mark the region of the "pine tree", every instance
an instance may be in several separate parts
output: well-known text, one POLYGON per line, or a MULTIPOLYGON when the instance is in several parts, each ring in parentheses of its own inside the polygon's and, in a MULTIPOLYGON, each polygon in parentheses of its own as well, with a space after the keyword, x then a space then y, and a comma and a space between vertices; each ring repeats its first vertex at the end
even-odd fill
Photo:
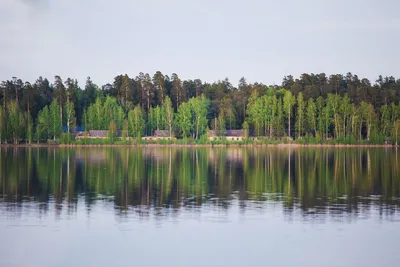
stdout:
POLYGON ((62 128, 63 120, 63 109, 65 94, 65 88, 63 84, 62 80, 60 76, 56 75, 54 78, 55 80, 54 85, 56 96, 57 101, 59 109, 58 115, 59 113, 60 118, 58 121, 60 125, 61 129, 62 128))
POLYGON ((162 105, 164 100, 167 95, 165 80, 165 78, 163 74, 159 71, 158 71, 154 74, 153 79, 153 83, 155 87, 155 93, 157 101, 157 105, 162 105))
POLYGON ((182 83, 177 74, 175 73, 173 73, 171 79, 172 77, 172 89, 171 93, 172 101, 174 105, 175 110, 177 110, 180 105, 185 99, 186 96, 183 89, 182 83))

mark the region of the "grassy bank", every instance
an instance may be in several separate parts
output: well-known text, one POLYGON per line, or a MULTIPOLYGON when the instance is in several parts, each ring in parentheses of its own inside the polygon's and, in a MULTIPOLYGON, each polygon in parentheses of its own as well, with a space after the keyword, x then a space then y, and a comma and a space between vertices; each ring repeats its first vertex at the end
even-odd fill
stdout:
POLYGON ((269 146, 282 147, 395 147, 395 145, 391 144, 378 143, 365 140, 359 141, 348 139, 334 139, 328 140, 306 139, 299 139, 291 141, 287 139, 247 139, 239 141, 217 140, 211 141, 205 138, 200 139, 184 139, 162 140, 144 140, 140 139, 122 140, 96 139, 63 140, 50 140, 46 143, 18 144, 2 144, 1 147, 123 147, 130 146, 161 147, 165 146, 182 147, 265 147, 269 146))

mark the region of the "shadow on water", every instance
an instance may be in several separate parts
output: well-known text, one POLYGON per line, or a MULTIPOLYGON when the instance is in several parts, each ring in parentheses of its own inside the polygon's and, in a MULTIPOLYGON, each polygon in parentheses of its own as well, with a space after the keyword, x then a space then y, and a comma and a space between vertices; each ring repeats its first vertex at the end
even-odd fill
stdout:
POLYGON ((94 205, 102 202, 113 206, 117 215, 122 217, 132 212, 144 218, 151 216, 163 216, 166 210, 177 213, 182 210, 198 212, 200 207, 209 206, 227 211, 236 202, 241 212, 258 207, 262 207, 265 203, 280 205, 288 218, 297 214, 304 218, 328 217, 351 218, 361 213, 368 214, 370 210, 378 210, 381 218, 389 219, 399 210, 400 196, 400 151, 395 149, 375 148, 222 148, 215 149, 205 148, 82 148, 72 149, 50 148, 1 148, 0 157, 0 208, 11 213, 19 214, 24 205, 38 204, 40 214, 53 210, 57 213, 66 208, 71 215, 77 210, 78 202, 83 202, 89 214, 94 205), (54 209, 49 210, 49 205, 54 205, 54 209))

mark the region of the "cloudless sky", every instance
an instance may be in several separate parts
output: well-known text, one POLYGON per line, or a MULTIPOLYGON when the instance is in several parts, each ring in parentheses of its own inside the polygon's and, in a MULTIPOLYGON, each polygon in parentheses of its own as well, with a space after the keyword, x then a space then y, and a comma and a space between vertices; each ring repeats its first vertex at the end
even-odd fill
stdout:
POLYGON ((243 75, 250 82, 258 81, 268 84, 281 84, 283 76, 290 74, 297 77, 302 73, 318 73, 323 72, 327 74, 351 72, 375 81, 379 74, 400 77, 400 0, 283 0, 279 1, 261 0, 112 0, 0 0, 0 80, 10 79, 14 76, 33 82, 41 75, 53 81, 54 75, 60 75, 64 80, 68 77, 77 78, 82 87, 87 76, 91 77, 96 84, 101 85, 112 81, 116 75, 126 73, 131 77, 137 76, 139 72, 154 74, 157 70, 169 75, 175 71, 183 80, 199 78, 203 81, 212 82, 228 77, 235 86, 243 75))

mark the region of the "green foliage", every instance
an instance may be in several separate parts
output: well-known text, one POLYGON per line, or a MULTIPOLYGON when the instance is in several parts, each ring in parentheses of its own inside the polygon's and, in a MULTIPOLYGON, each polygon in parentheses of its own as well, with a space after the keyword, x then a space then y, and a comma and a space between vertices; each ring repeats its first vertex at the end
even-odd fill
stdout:
POLYGON ((352 105, 350 102, 350 97, 349 99, 347 92, 342 99, 341 98, 339 112, 342 123, 343 124, 342 131, 340 134, 340 136, 346 137, 351 134, 351 117, 352 105))
POLYGON ((74 143, 75 137, 76 136, 72 134, 67 132, 68 133, 65 133, 61 134, 60 141, 61 144, 69 144, 74 143))
POLYGON ((121 136, 123 141, 126 143, 127 143, 129 134, 129 125, 128 120, 124 120, 123 123, 122 132, 121 136))
POLYGON ((399 143, 400 137, 400 119, 395 121, 392 129, 392 137, 395 141, 395 142, 396 147, 399 143))
POLYGON ((246 140, 249 136, 249 123, 248 125, 247 121, 245 121, 242 126, 244 133, 244 138, 246 138, 246 140))
POLYGON ((252 123, 254 129, 257 136, 261 136, 262 134, 263 125, 264 117, 263 115, 264 111, 263 102, 262 98, 259 98, 258 93, 255 89, 252 93, 247 106, 247 111, 246 113, 248 117, 248 121, 252 123))
POLYGON ((194 140, 194 144, 207 144, 209 143, 208 136, 205 132, 204 134, 202 134, 199 138, 194 140))
POLYGON ((129 111, 128 115, 129 133, 132 137, 140 138, 143 134, 145 126, 144 118, 141 107, 138 104, 133 110, 129 111))
POLYGON ((318 138, 311 135, 305 135, 307 136, 303 139, 304 141, 304 143, 309 144, 319 144, 321 143, 321 139, 318 138))
POLYGON ((286 91, 284 94, 283 100, 283 104, 285 117, 287 119, 288 129, 287 135, 290 137, 291 135, 291 122, 293 114, 292 115, 293 110, 292 110, 296 100, 295 98, 290 91, 286 91))
MULTIPOLYGON (((248 136, 268 136, 270 140, 287 136, 302 140, 306 136, 313 136, 322 142, 332 139, 340 143, 355 137, 356 142, 379 143, 393 140, 394 123, 400 119, 400 94, 395 93, 400 89, 400 82, 392 77, 379 77, 375 84, 371 84, 367 79, 360 80, 349 72, 347 75, 303 74, 297 80, 290 76, 284 78, 282 85, 269 86, 259 83, 250 84, 242 77, 237 88, 227 79, 211 83, 203 83, 199 80, 181 80, 176 73, 170 77, 158 72, 152 77, 147 73, 140 73, 134 80, 126 74, 116 76, 113 83, 98 87, 87 77, 85 91, 81 89, 75 79, 67 77, 64 84, 60 76, 55 76, 53 83, 40 76, 33 84, 17 79, 20 89, 19 94, 13 81, 4 81, 0 92, 2 99, 0 134, 0 142, 21 142, 31 143, 33 139, 40 141, 60 139, 63 126, 69 130, 84 125, 84 130, 107 130, 113 120, 118 131, 124 128, 124 121, 128 118, 128 135, 137 138, 145 134, 150 135, 156 130, 169 130, 172 138, 174 131, 180 137, 198 139, 206 133, 207 128, 216 128, 220 136, 223 129, 237 129, 246 122, 248 126, 248 136), (134 107, 140 108, 133 117, 134 107), (132 125, 137 121, 134 132, 132 125)), ((262 142, 269 142, 261 138, 262 142)))
POLYGON ((60 137, 62 128, 61 130, 60 113, 60 107, 57 101, 55 100, 54 99, 49 108, 49 118, 48 116, 49 122, 49 137, 52 137, 54 141, 55 140, 60 137))
POLYGON ((116 98, 107 96, 104 101, 99 97, 96 100, 93 104, 89 106, 85 113, 88 118, 85 118, 86 124, 86 130, 107 130, 109 126, 111 121, 114 121, 118 129, 122 129, 122 123, 125 118, 125 114, 124 110, 117 102, 116 98))
POLYGON ((223 136, 221 137, 225 136, 226 127, 225 126, 225 119, 223 115, 224 114, 220 114, 218 118, 217 129, 216 129, 217 131, 217 135, 219 136, 223 136))
POLYGON ((27 127, 26 128, 26 139, 29 145, 30 143, 31 145, 33 137, 34 133, 33 134, 34 127, 32 119, 30 115, 28 113, 27 116, 26 121, 25 123, 27 127))
POLYGON ((193 130, 193 124, 192 122, 193 118, 192 109, 189 103, 185 102, 183 103, 182 103, 178 109, 175 120, 176 120, 176 125, 180 133, 180 134, 183 138, 187 138, 193 130))
POLYGON ((117 126, 114 120, 113 119, 110 123, 108 131, 108 139, 110 143, 110 144, 114 143, 117 137, 117 126))
POLYGON ((232 99, 227 96, 226 96, 222 98, 219 108, 219 116, 222 116, 227 119, 225 119, 226 126, 230 129, 233 129, 235 125, 236 121, 236 111, 235 111, 232 99))
POLYGON ((70 101, 65 104, 64 110, 65 114, 64 117, 66 121, 67 128, 67 132, 70 132, 71 127, 74 131, 75 129, 75 123, 76 119, 75 112, 75 108, 74 103, 70 101))
POLYGON ((206 133, 206 131, 208 123, 207 117, 208 111, 208 109, 210 105, 210 101, 206 98, 204 94, 203 93, 200 97, 192 98, 188 102, 193 112, 194 138, 198 139, 206 133))
POLYGON ((387 135, 391 128, 390 113, 390 108, 388 105, 384 105, 380 107, 380 111, 381 117, 380 116, 381 123, 381 127, 380 132, 386 135, 387 135))
POLYGON ((36 137, 37 141, 44 140, 46 140, 50 138, 51 132, 52 123, 51 122, 50 111, 48 106, 46 106, 39 112, 38 116, 38 120, 36 130, 36 137))
POLYGON ((304 125, 305 119, 305 104, 303 94, 304 93, 300 92, 297 97, 297 103, 296 122, 296 131, 299 138, 302 136, 303 136, 305 129, 304 125))
POLYGON ((16 102, 12 101, 12 102, 8 103, 7 110, 7 118, 8 126, 7 126, 10 136, 12 139, 14 144, 18 144, 23 132, 25 125, 24 117, 18 106, 16 102))
POLYGON ((306 114, 306 127, 308 132, 315 136, 317 133, 317 108, 315 102, 313 98, 310 98, 307 103, 306 114))
MULTIPOLYGON (((165 122, 169 131, 170 135, 171 138, 172 136, 172 130, 174 119, 174 111, 172 105, 171 99, 167 96, 164 100, 163 106, 162 107, 165 113, 165 122)), ((177 102, 179 97, 177 95, 177 102)))

